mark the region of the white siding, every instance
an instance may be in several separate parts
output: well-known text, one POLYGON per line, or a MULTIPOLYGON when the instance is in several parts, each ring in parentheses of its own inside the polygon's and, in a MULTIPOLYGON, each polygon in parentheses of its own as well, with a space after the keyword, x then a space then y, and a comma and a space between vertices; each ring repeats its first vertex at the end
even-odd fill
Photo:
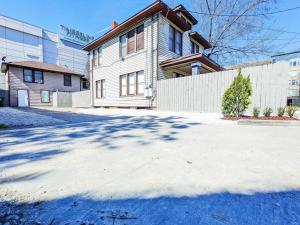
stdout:
MULTIPOLYGON (((156 51, 157 41, 157 20, 154 18, 149 18, 137 24, 118 36, 115 37, 102 44, 103 52, 102 50, 103 61, 102 65, 96 66, 93 70, 93 82, 94 106, 112 106, 127 107, 131 106, 136 107, 149 107, 150 102, 145 96, 125 97, 119 97, 119 79, 120 75, 126 74, 143 70, 145 75, 145 87, 149 87, 151 80, 155 81, 157 72, 156 71, 157 63, 156 65, 157 57, 156 51), (138 26, 144 22, 144 49, 132 54, 125 56, 123 61, 119 56, 119 38, 121 35, 138 26), (96 88, 95 84, 97 80, 101 80, 106 79, 106 99, 96 99, 96 88)), ((92 50, 90 54, 92 57, 92 50)))
MULTIPOLYGON (((169 26, 171 25, 178 30, 182 32, 178 27, 166 19, 164 16, 160 15, 159 20, 159 52, 158 61, 159 63, 166 60, 179 57, 181 56, 169 50, 169 26)), ((189 34, 190 30, 189 31, 183 32, 182 43, 182 54, 183 56, 190 55, 191 53, 191 46, 189 34)), ((158 79, 164 79, 166 75, 163 70, 160 67, 159 70, 158 79)), ((200 49, 199 50, 202 54, 204 50, 203 46, 199 45, 200 49)))

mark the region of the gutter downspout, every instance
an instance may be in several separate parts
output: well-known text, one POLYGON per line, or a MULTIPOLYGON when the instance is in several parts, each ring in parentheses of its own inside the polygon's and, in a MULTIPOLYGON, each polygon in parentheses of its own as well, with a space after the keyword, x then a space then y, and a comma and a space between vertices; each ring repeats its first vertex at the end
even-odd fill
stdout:
POLYGON ((150 69, 150 87, 152 90, 152 95, 150 99, 149 97, 149 108, 152 108, 153 94, 153 50, 154 52, 153 47, 153 24, 154 18, 153 20, 153 16, 152 14, 151 21, 151 53, 150 58, 151 56, 150 61, 151 62, 150 69))
POLYGON ((94 107, 94 90, 93 83, 94 85, 93 78, 93 62, 91 65, 90 60, 90 53, 88 53, 89 66, 90 64, 91 66, 91 70, 89 67, 90 75, 90 81, 91 97, 91 107, 94 107))

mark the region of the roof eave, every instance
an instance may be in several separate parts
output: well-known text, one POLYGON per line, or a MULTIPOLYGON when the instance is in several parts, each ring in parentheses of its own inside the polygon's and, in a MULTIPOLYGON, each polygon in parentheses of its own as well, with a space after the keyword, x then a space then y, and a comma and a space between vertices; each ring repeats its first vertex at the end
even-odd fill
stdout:
POLYGON ((197 32, 195 31, 192 32, 191 33, 190 31, 189 36, 200 44, 205 48, 203 49, 208 49, 212 48, 212 45, 202 36, 197 32))

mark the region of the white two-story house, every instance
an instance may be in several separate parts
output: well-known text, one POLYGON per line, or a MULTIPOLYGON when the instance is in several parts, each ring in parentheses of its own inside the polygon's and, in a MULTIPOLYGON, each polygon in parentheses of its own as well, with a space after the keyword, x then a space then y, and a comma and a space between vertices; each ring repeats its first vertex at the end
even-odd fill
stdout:
POLYGON ((181 4, 173 9, 169 8, 166 4, 161 1, 157 1, 147 7, 120 24, 113 22, 111 30, 84 47, 90 53, 90 70, 92 101, 92 105, 96 107, 139 107, 143 108, 156 106, 156 85, 158 80, 184 76, 199 75, 203 73, 218 71, 222 69, 219 65, 204 55, 204 50, 212 47, 200 34, 192 30, 193 26, 198 22, 181 4))

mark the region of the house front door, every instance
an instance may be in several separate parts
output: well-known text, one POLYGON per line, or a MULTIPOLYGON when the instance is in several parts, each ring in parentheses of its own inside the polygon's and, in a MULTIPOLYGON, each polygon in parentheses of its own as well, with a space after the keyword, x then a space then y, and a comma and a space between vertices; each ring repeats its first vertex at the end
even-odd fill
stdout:
POLYGON ((18 106, 21 107, 27 107, 29 106, 28 95, 28 90, 18 90, 18 106))

